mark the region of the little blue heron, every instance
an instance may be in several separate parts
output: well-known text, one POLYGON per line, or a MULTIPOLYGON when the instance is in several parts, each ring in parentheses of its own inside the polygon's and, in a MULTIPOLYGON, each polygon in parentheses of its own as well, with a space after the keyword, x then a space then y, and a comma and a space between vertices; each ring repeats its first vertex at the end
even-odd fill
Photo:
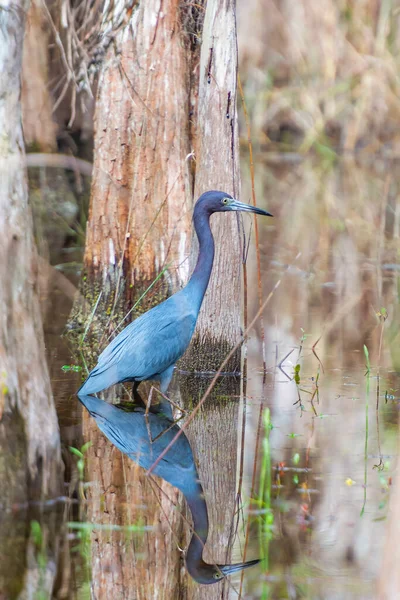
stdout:
MULTIPOLYGON (((208 284, 213 265, 214 253, 214 241, 209 222, 210 216, 216 212, 242 211, 268 216, 273 216, 264 210, 238 201, 225 192, 217 191, 209 191, 202 194, 196 203, 193 216, 194 227, 199 241, 199 249, 197 263, 189 281, 184 288, 136 319, 122 330, 110 343, 99 356, 97 364, 79 390, 77 394, 92 394, 107 388, 117 383, 134 382, 133 391, 134 395, 140 382, 146 380, 159 381, 162 394, 166 393, 173 373, 174 365, 187 349, 193 334, 200 309, 208 284)), ((165 414, 173 416, 169 403, 162 402, 161 408, 165 414)))
MULTIPOLYGON (((183 432, 171 448, 154 469, 153 473, 177 488, 183 493, 191 511, 193 522, 193 532, 185 558, 187 570, 194 580, 202 584, 212 584, 231 574, 245 569, 258 563, 258 559, 230 565, 214 565, 206 563, 202 557, 203 549, 207 539, 209 528, 207 507, 202 487, 200 483, 191 448, 187 438, 183 432)), ((159 414, 150 412, 145 416, 145 408, 135 406, 132 412, 127 412, 93 396, 80 394, 79 399, 96 422, 99 428, 114 445, 131 459, 147 471, 180 429, 174 422, 159 414), (149 437, 148 425, 151 433, 151 441, 149 437)))

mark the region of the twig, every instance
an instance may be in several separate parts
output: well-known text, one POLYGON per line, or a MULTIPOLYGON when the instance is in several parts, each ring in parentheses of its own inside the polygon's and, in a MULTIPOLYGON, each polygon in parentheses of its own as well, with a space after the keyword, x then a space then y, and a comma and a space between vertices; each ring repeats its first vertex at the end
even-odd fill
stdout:
MULTIPOLYGON (((247 110, 243 89, 241 83, 240 76, 238 73, 238 87, 241 98, 247 131, 249 154, 252 197, 252 202, 253 206, 256 206, 255 184, 253 152, 251 137, 250 121, 247 110)), ((255 243, 257 264, 257 278, 258 292, 259 306, 261 306, 262 302, 261 265, 259 242, 259 234, 258 223, 255 213, 254 216, 255 243)), ((266 371, 266 359, 265 334, 264 321, 262 315, 260 320, 261 334, 262 349, 263 363, 263 383, 265 383, 266 371)))
POLYGON ((80 345, 82 346, 83 343, 86 337, 88 331, 91 325, 98 306, 100 300, 102 296, 103 290, 101 290, 99 294, 91 314, 85 329, 80 345))
POLYGON ((25 162, 27 167, 37 167, 48 168, 46 167, 61 168, 76 171, 85 176, 92 177, 93 164, 89 162, 71 155, 43 153, 27 153, 25 156, 25 162))

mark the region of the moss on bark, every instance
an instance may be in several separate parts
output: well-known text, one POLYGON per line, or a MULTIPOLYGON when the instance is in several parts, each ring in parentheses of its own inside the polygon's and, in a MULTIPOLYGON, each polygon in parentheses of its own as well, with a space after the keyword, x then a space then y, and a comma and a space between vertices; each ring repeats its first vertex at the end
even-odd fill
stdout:
MULTIPOLYGON (((188 350, 178 363, 180 392, 186 409, 192 410, 198 403, 206 391, 213 377, 226 357, 232 349, 231 345, 223 340, 219 341, 208 337, 204 341, 196 333, 188 350)), ((239 397, 240 393, 240 348, 238 348, 223 369, 222 373, 214 387, 211 394, 202 407, 202 412, 206 411, 210 404, 217 402, 221 404, 239 397)))
MULTIPOLYGON (((115 301, 115 290, 117 286, 117 280, 115 272, 110 270, 109 276, 105 278, 98 273, 90 276, 86 273, 83 274, 80 287, 80 294, 74 304, 67 328, 67 334, 73 345, 73 349, 76 354, 83 353, 87 367, 91 369, 96 364, 98 355, 111 339, 128 324, 142 314, 166 299, 169 295, 168 287, 162 279, 140 300, 152 282, 147 280, 139 280, 127 291, 125 278, 121 277, 118 288, 118 297, 115 301), (129 311, 131 312, 121 327, 117 328, 129 311)), ((155 273, 153 281, 157 278, 155 273)))

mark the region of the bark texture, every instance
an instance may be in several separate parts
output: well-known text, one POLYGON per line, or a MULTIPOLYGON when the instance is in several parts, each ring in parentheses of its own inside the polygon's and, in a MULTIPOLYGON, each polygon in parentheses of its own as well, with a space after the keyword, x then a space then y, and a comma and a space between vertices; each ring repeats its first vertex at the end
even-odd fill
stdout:
POLYGON ((29 534, 29 522, 23 513, 10 511, 12 506, 59 494, 62 473, 58 427, 46 364, 37 288, 37 261, 32 232, 32 220, 28 203, 21 118, 20 93, 20 81, 25 18, 29 2, 2 2, 0 8, 0 178, 0 304, 2 308, 0 318, 0 529, 0 553, 2 557, 0 567, 0 596, 15 597, 13 593, 35 594, 34 557, 27 541, 29 534))
POLYGON ((125 30, 120 37, 121 55, 117 57, 111 48, 100 78, 95 121, 95 156, 91 205, 86 243, 85 262, 92 275, 117 286, 117 293, 122 294, 121 276, 124 275, 125 285, 133 290, 127 297, 136 295, 143 282, 151 282, 162 266, 169 262, 174 268, 170 269, 171 289, 186 281, 189 267, 186 258, 189 245, 190 215, 191 200, 186 156, 190 153, 188 135, 189 81, 185 48, 181 42, 179 23, 179 2, 171 0, 164 7, 158 0, 139 5, 132 19, 131 28, 125 30))

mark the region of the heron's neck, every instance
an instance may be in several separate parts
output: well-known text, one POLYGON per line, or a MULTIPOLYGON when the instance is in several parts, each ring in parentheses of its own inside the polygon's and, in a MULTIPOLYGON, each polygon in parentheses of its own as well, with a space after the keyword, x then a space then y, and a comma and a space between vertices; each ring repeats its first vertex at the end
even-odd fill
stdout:
POLYGON ((184 495, 191 511, 193 523, 193 530, 192 537, 186 555, 186 563, 189 573, 197 580, 203 577, 210 567, 204 562, 202 557, 204 548, 207 538, 209 526, 207 508, 202 488, 198 483, 195 490, 197 491, 184 495))
POLYGON ((189 281, 187 287, 194 293, 199 304, 198 309, 200 308, 204 295, 208 285, 213 265, 214 255, 214 240, 209 223, 210 215, 205 211, 200 209, 194 212, 193 220, 194 226, 199 243, 199 248, 197 262, 195 268, 189 281))

